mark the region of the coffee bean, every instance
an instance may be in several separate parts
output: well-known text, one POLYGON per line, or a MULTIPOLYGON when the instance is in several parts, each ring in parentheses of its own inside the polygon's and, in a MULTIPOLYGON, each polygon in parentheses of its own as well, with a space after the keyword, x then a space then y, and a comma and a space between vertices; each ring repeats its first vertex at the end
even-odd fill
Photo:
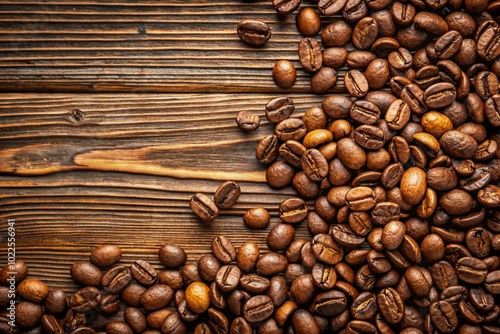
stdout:
POLYGON ((329 16, 339 13, 344 7, 347 1, 348 0, 320 0, 317 5, 319 12, 324 15, 329 16))
POLYGON ((252 19, 246 19, 239 22, 237 28, 237 32, 239 37, 242 41, 251 45, 256 45, 256 46, 265 44, 271 36, 271 30, 267 24, 261 21, 252 19))
POLYGON ((217 273, 215 282, 216 282, 218 288, 223 292, 229 292, 235 290, 238 286, 241 275, 241 271, 237 266, 233 265, 226 265, 221 267, 217 273))
POLYGON ((287 258, 281 254, 274 252, 269 252, 262 255, 257 262, 256 267, 257 269, 257 273, 267 276, 271 276, 279 273, 284 272, 288 264, 287 258))
POLYGON ((263 208, 257 207, 259 208, 253 208, 246 211, 243 217, 243 220, 246 226, 253 229, 261 229, 265 227, 269 224, 270 218, 269 212, 264 208, 263 208))
MULTIPOLYGON (((25 330, 31 329, 37 327, 40 323, 42 319, 43 313, 43 309, 41 305, 33 303, 26 301, 20 301, 16 306, 16 324, 22 329, 27 329, 25 330)), ((9 324, 9 331, 13 329, 9 324)))
MULTIPOLYGON (((297 75, 295 67, 291 61, 285 60, 280 60, 275 63, 272 71, 274 82, 281 88, 286 89, 292 87, 295 83, 297 75)), ((257 118, 254 116, 255 119, 249 120, 253 126, 247 126, 251 130, 255 130, 256 126, 255 125, 257 122, 257 118)))
POLYGON ((429 271, 422 267, 418 266, 412 266, 407 269, 404 276, 409 287, 412 292, 417 296, 423 297, 428 295, 432 286, 432 277, 429 271))
POLYGON ((369 49, 372 45, 376 38, 378 34, 378 24, 373 18, 369 17, 365 17, 359 21, 356 25, 352 35, 352 42, 355 47, 359 49, 369 49))
POLYGON ((246 320, 252 323, 255 323, 266 319, 271 316, 274 310, 274 306, 271 299, 266 295, 258 295, 249 299, 245 304, 243 308, 243 315, 246 320))
POLYGON ((321 19, 319 14, 311 7, 306 7, 301 9, 297 15, 296 20, 297 28, 303 36, 314 36, 320 31, 321 27, 321 19))
POLYGON ((105 289, 111 293, 116 293, 123 289, 130 282, 132 278, 130 268, 123 266, 116 266, 107 271, 102 277, 101 284, 105 289))
POLYGON ((299 6, 301 2, 300 0, 273 0, 273 6, 275 9, 278 15, 284 16, 289 14, 296 10, 299 6))
POLYGON ((56 333, 54 334, 64 333, 64 330, 61 324, 54 316, 45 314, 42 316, 41 323, 41 327, 43 332, 46 333, 56 333))
POLYGON ((439 201, 439 205, 444 209, 446 213, 454 215, 458 215, 467 213, 473 208, 474 202, 470 194, 460 189, 454 189, 441 196, 439 201))
POLYGON ((163 321, 161 327, 161 333, 173 334, 180 333, 185 333, 187 329, 178 312, 172 312, 166 316, 163 321))
POLYGON ((212 251, 216 257, 219 261, 225 264, 228 264, 236 259, 236 250, 228 238, 224 236, 217 236, 212 240, 211 247, 212 251))
POLYGON ((358 21, 364 17, 368 14, 368 7, 364 1, 360 0, 347 0, 347 1, 344 7, 343 16, 345 20, 352 23, 358 21))
POLYGON ((86 312, 91 310, 98 305, 101 298, 101 295, 98 289, 94 287, 85 287, 87 288, 80 289, 69 298, 68 303, 70 308, 77 312, 86 312))
POLYGON ((107 267, 111 266, 119 261, 122 255, 122 251, 120 247, 116 245, 102 245, 92 250, 90 257, 90 261, 95 265, 101 268, 107 267))
POLYGON ((206 195, 202 193, 197 193, 191 197, 189 204, 192 211, 201 219, 206 222, 209 222, 215 219, 219 214, 219 210, 217 206, 211 198, 206 195))
POLYGON ((492 20, 488 20, 483 23, 478 27, 475 38, 477 45, 477 54, 483 59, 487 61, 491 61, 500 55, 500 44, 498 41, 498 36, 500 33, 498 24, 492 20))
POLYGON ((448 333, 453 332, 456 328, 458 324, 458 319, 455 312, 452 307, 448 302, 444 301, 440 301, 432 304, 429 308, 429 312, 432 322, 441 332, 448 333))
POLYGON ((160 309, 168 305, 172 301, 174 297, 174 293, 173 289, 169 286, 164 284, 156 284, 147 289, 141 296, 140 302, 142 307, 147 311, 152 311, 160 309))
POLYGON ((424 92, 418 85, 410 83, 402 88, 400 95, 400 98, 407 103, 410 108, 415 114, 419 115, 423 115, 427 111, 427 107, 424 100, 424 92))
POLYGON ((247 272, 251 271, 256 265, 260 252, 259 248, 256 243, 250 242, 246 242, 237 250, 236 255, 236 260, 238 267, 241 270, 247 272))
POLYGON ((328 174, 328 163, 324 156, 323 156, 319 150, 311 148, 303 153, 301 160, 301 166, 305 173, 312 181, 316 182, 320 181, 325 178, 328 174))
POLYGON ((367 320, 373 317, 377 310, 377 305, 375 297, 372 293, 365 291, 358 295, 358 297, 353 300, 351 307, 351 313, 354 319, 361 320, 367 320))
POLYGON ((291 140, 295 140, 297 141, 302 139, 306 135, 307 131, 305 124, 301 119, 297 118, 289 118, 282 121, 277 124, 275 129, 275 133, 278 138, 283 141, 291 140))
POLYGON ((456 272, 458 276, 462 281, 473 284, 479 284, 485 281, 487 274, 487 268, 485 264, 479 259, 469 256, 460 258, 457 262, 456 267, 456 272))
POLYGON ((18 285, 17 290, 18 294, 23 298, 29 301, 37 303, 41 302, 49 294, 49 290, 46 284, 39 280, 34 278, 26 278, 18 285))
POLYGON ((314 93, 319 94, 324 94, 333 89, 337 82, 337 73, 334 68, 324 66, 311 78, 311 88, 314 93))
POLYGON ((240 111, 236 116, 236 122, 237 124, 240 129, 247 132, 256 130, 259 126, 260 124, 260 120, 259 116, 250 111, 240 111))
POLYGON ((78 262, 74 263, 70 269, 70 273, 73 280, 78 283, 84 286, 98 286, 101 282, 102 274, 98 267, 94 266, 91 262, 78 262))
POLYGON ((156 280, 158 275, 155 269, 147 262, 143 260, 137 260, 130 266, 131 273, 136 280, 140 283, 147 286, 154 284, 156 280))
POLYGON ((317 41, 314 38, 308 37, 301 40, 298 47, 299 57, 300 62, 305 70, 313 73, 319 71, 322 65, 322 55, 321 48, 317 41))
POLYGON ((120 300, 118 295, 106 295, 102 296, 99 302, 99 306, 100 306, 102 312, 107 315, 112 315, 118 312, 121 306, 120 300))
POLYGON ((344 83, 346 88, 351 95, 357 98, 360 98, 367 94, 369 87, 368 82, 364 75, 360 71, 356 70, 351 70, 346 73, 344 79, 344 83))
POLYGON ((334 241, 333 237, 327 234, 318 234, 312 239, 311 244, 311 249, 317 260, 330 265, 333 265, 341 261, 343 257, 343 249, 334 241))
POLYGON ((425 90, 424 95, 424 101, 427 107, 431 109, 443 108, 451 104, 455 100, 456 96, 456 91, 454 86, 450 83, 440 82, 442 83, 437 83, 431 86, 425 90))
POLYGON ((127 307, 124 312, 124 319, 128 326, 136 333, 143 332, 146 330, 147 326, 146 317, 143 312, 139 309, 134 307, 127 307))

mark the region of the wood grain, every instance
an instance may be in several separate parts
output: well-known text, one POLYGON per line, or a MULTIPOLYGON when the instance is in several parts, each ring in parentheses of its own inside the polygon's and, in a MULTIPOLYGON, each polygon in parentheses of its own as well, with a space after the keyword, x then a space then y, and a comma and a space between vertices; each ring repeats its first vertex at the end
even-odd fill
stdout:
MULTIPOLYGON (((272 81, 272 67, 277 60, 287 59, 293 62, 298 70, 297 83, 287 92, 310 92, 310 75, 302 70, 298 60, 297 45, 301 38, 295 26, 295 14, 284 18, 278 17, 270 1, 203 0, 194 2, 172 1, 161 3, 154 1, 91 1, 73 2, 52 0, 43 2, 27 1, 0 1, 0 90, 13 92, 26 91, 101 92, 254 92, 284 92, 272 81), (243 18, 259 19, 269 24, 273 32, 270 41, 263 47, 248 47, 237 38, 236 25, 243 18)), ((336 90, 343 90, 343 71, 339 71, 340 76, 336 90)), ((325 24, 334 18, 323 18, 325 24)), ((315 5, 305 3, 301 6, 315 5)))
MULTIPOLYGON (((91 248, 106 243, 120 244, 124 249, 123 263, 130 263, 139 257, 151 261, 158 269, 162 268, 156 257, 159 246, 166 242, 174 242, 185 248, 191 262, 210 250, 211 239, 218 234, 228 235, 237 247, 247 241, 255 241, 265 251, 265 238, 269 229, 279 221, 278 206, 281 201, 295 194, 291 187, 280 190, 270 189, 264 181, 265 167, 255 160, 254 151, 258 140, 274 130, 264 117, 264 105, 275 95, 266 94, 1 94, 0 103, 0 257, 3 264, 6 254, 6 220, 16 219, 16 236, 17 256, 28 261, 31 276, 43 279, 52 287, 61 287, 69 292, 77 289, 67 273, 72 262, 88 259, 91 248), (242 195, 234 208, 223 210, 214 223, 202 224, 189 209, 188 200, 196 191, 212 195, 222 180, 237 179, 242 189, 242 195), (263 230, 249 230, 243 225, 242 216, 245 211, 256 206, 266 207, 272 215, 271 225, 263 230), (256 132, 245 133, 238 129, 235 122, 235 114, 241 110, 250 110, 261 116, 262 124, 256 132)), ((323 97, 305 94, 291 94, 297 108, 293 116, 300 117, 308 107, 320 105, 323 97)), ((297 235, 305 237, 309 234, 304 223, 297 227, 297 235)))

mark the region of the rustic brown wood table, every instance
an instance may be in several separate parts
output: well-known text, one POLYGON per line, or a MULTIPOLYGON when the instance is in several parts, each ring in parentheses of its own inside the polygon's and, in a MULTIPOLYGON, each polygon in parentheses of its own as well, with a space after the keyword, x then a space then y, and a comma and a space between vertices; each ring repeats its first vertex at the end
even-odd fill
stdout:
MULTIPOLYGON (((297 104, 297 117, 310 107, 319 106, 323 97, 310 93, 309 75, 301 70, 296 49, 300 36, 296 29, 294 17, 278 18, 269 0, 252 2, 240 0, 159 1, 0 1, 0 263, 7 262, 7 219, 15 219, 16 239, 16 258, 27 261, 30 276, 42 279, 52 288, 62 288, 69 292, 77 290, 69 275, 69 266, 75 261, 86 260, 91 250, 98 245, 110 243, 121 245, 125 253, 121 261, 126 264, 142 257, 161 269, 157 256, 159 245, 172 241, 187 250, 189 262, 210 251, 210 240, 218 234, 227 235, 237 247, 246 241, 255 241, 265 251, 265 237, 270 227, 279 221, 277 210, 279 202, 295 193, 293 189, 273 190, 265 183, 265 167, 255 160, 254 151, 258 140, 274 130, 264 117, 264 106, 272 97, 290 95, 297 104), (204 224, 189 210, 188 200, 196 192, 213 193, 221 182, 230 179, 239 181, 243 194, 233 208, 226 210, 212 223, 204 224), (264 47, 251 47, 241 43, 236 34, 236 25, 243 18, 261 19, 271 25, 273 35, 264 47), (298 69, 298 80, 291 90, 280 90, 274 83, 271 74, 272 65, 279 59, 290 59, 298 69), (265 230, 249 230, 243 225, 242 214, 254 206, 263 206, 272 213, 272 224, 265 230), (235 125, 235 114, 242 110, 250 110, 261 116, 261 127, 255 132, 243 133, 235 125)), ((307 235, 306 226, 299 226, 296 235, 307 235)), ((337 86, 342 87, 342 72, 337 86)))

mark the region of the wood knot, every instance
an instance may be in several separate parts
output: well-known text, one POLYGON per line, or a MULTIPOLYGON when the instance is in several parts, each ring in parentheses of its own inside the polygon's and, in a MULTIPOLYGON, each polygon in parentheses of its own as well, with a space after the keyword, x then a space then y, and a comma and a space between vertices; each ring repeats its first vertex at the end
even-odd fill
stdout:
POLYGON ((75 123, 79 123, 83 121, 85 117, 85 113, 79 109, 75 109, 71 112, 70 119, 71 121, 75 123))

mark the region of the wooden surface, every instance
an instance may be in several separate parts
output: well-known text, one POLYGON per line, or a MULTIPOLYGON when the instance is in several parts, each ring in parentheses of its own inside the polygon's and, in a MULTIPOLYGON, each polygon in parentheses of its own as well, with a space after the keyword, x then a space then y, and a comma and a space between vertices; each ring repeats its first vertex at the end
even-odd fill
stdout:
MULTIPOLYGON (((246 241, 255 241, 265 250, 265 237, 270 227, 278 221, 277 208, 280 201, 295 194, 291 187, 278 191, 270 189, 264 182, 265 167, 254 160, 254 149, 259 139, 273 131, 264 116, 264 106, 271 98, 289 93, 297 105, 296 115, 300 116, 307 108, 320 105, 322 97, 309 94, 309 75, 300 69, 296 49, 299 38, 293 17, 278 19, 269 0, 252 2, 232 0, 204 1, 96 1, 0 1, 0 179, 0 263, 6 263, 6 240, 7 218, 16 220, 16 257, 27 261, 31 277, 41 278, 52 288, 60 287, 70 292, 78 289, 69 276, 69 266, 75 261, 86 260, 92 248, 105 243, 119 244, 124 248, 123 264, 142 257, 161 269, 156 256, 159 246, 166 242, 175 242, 186 249, 190 261, 209 251, 211 238, 219 234, 227 235, 237 247, 246 241), (219 184, 226 179, 238 180, 242 189, 242 197, 232 209, 226 210, 212 224, 203 224, 190 212, 188 200, 196 192, 213 193, 219 184), (242 44, 235 33, 236 23, 243 18, 256 18, 269 22, 274 34, 266 46, 256 49, 242 44), (277 59, 290 59, 298 68, 298 83, 287 92, 277 88, 271 78, 271 68, 277 59), (242 213, 254 206, 263 206, 272 213, 272 224, 260 232, 247 229, 242 222, 242 213), (251 110, 261 116, 262 124, 256 132, 245 134, 236 127, 235 116, 239 110, 251 110)), ((304 225, 297 227, 298 236, 308 235, 304 225)))

